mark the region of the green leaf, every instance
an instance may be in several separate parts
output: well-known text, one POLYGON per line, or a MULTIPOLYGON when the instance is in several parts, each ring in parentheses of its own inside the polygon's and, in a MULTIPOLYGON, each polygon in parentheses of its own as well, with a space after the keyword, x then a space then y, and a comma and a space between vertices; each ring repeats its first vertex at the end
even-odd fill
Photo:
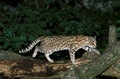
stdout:
POLYGON ((23 36, 18 37, 20 36, 15 36, 17 37, 14 37, 10 40, 13 42, 24 41, 27 39, 23 36))
POLYGON ((10 42, 5 42, 3 46, 4 49, 6 49, 10 46, 10 42))
POLYGON ((117 23, 120 23, 120 20, 117 20, 117 23))
POLYGON ((9 38, 12 38, 13 34, 13 32, 12 28, 5 28, 3 32, 5 35, 6 36, 9 38))
POLYGON ((55 0, 44 0, 45 4, 47 4, 47 5, 55 2, 55 0))
POLYGON ((120 33, 120 26, 118 29, 117 27, 117 31, 119 31, 120 33))
POLYGON ((22 36, 19 37, 20 41, 25 41, 27 38, 26 37, 22 35, 22 36))
POLYGON ((17 49, 19 49, 21 45, 19 42, 17 43, 11 44, 12 48, 17 49))

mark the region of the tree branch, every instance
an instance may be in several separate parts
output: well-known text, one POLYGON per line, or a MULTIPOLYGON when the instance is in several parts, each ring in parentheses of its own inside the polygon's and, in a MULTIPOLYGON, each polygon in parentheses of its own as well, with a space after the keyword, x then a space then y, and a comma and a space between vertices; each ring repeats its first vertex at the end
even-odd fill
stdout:
POLYGON ((108 42, 109 40, 109 46, 112 46, 115 41, 117 41, 117 37, 116 28, 114 25, 110 25, 112 26, 109 26, 109 35, 108 40, 109 38, 108 42))

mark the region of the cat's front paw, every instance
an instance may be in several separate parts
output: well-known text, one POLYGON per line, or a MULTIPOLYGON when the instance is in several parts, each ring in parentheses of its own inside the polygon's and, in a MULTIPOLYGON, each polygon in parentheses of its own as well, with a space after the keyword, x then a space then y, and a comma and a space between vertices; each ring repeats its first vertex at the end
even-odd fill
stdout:
POLYGON ((54 62, 52 59, 48 61, 51 63, 55 63, 54 62))

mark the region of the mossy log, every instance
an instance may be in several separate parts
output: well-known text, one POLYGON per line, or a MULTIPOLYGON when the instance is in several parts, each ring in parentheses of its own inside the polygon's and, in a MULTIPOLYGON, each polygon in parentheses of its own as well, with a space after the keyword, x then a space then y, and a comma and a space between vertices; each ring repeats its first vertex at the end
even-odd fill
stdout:
MULTIPOLYGON (((12 52, 7 51, 4 51, 0 52, 0 74, 2 74, 6 77, 11 78, 27 78, 25 77, 29 78, 27 77, 43 78, 41 79, 46 78, 46 79, 51 78, 61 78, 61 74, 62 76, 61 72, 65 72, 67 70, 73 65, 70 60, 63 61, 59 61, 52 64, 50 63, 46 60, 35 59, 21 56, 12 52), (3 57, 6 55, 8 57, 3 57), (11 56, 16 56, 14 57, 11 56)), ((77 59, 76 61, 77 63, 78 61, 77 66, 81 66, 80 65, 88 63, 90 60, 91 62, 91 59, 87 59, 81 58, 83 59, 77 59)), ((90 54, 90 56, 94 57, 98 57, 99 55, 93 53, 93 54, 88 53, 87 55, 90 54)))
MULTIPOLYGON (((4 61, 2 57, 2 60, 0 60, 0 74, 3 74, 5 77, 12 78, 31 79, 38 79, 36 78, 41 79, 39 78, 44 79, 51 79, 64 78, 65 74, 66 76, 66 71, 68 72, 69 70, 74 71, 73 68, 74 70, 74 68, 70 60, 62 61, 57 62, 52 64, 45 60, 35 59, 21 56, 12 52, 11 53, 7 51, 1 51, 3 57, 3 53, 4 54, 8 54, 5 60, 4 61), (17 57, 9 57, 12 56, 12 54, 17 57)), ((118 56, 113 53, 115 55, 109 54, 109 51, 104 53, 107 55, 102 54, 99 58, 99 55, 88 53, 86 54, 90 54, 91 57, 95 59, 84 59, 86 58, 80 59, 76 59, 77 63, 76 67, 77 65, 78 71, 80 67, 80 70, 84 70, 85 64, 88 65, 89 69, 87 71, 85 68, 86 72, 85 74, 87 74, 87 72, 90 68, 92 72, 93 71, 97 70, 96 71, 100 70, 101 74, 102 73, 102 69, 100 64, 102 63, 106 64, 107 59, 108 59, 109 63, 108 61, 107 64, 110 64, 111 63, 111 60, 117 60, 120 57, 117 57, 117 58, 113 56, 118 56), (109 59, 109 57, 110 55, 111 57, 111 59, 109 59), (92 64, 90 66, 90 63, 94 63, 92 64), (97 68, 98 68, 98 70, 94 69, 97 68), (112 56, 114 57, 113 59, 112 56), (105 57, 102 57, 103 56, 105 57), (100 60, 101 59, 103 60, 100 60)), ((110 76, 116 77, 120 78, 120 71, 119 64, 120 66, 120 62, 119 60, 115 62, 113 61, 112 62, 113 66, 109 65, 105 70, 103 66, 103 69, 105 72, 101 75, 110 76)), ((96 75, 99 75, 97 72, 96 75)), ((115 48, 110 49, 112 50, 115 48)), ((78 73, 81 71, 77 72, 78 73)), ((119 44, 118 42, 117 44, 119 44)), ((0 55, 1 57, 1 53, 0 55)))

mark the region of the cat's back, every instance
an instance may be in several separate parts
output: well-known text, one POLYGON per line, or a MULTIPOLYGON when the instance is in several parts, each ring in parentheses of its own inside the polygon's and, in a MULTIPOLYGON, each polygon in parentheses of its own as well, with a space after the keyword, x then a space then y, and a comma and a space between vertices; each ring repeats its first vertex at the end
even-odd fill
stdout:
POLYGON ((54 45, 60 45, 65 44, 63 45, 67 44, 66 45, 71 43, 75 43, 82 42, 86 41, 87 36, 80 35, 78 36, 49 36, 41 37, 41 45, 48 45, 46 46, 51 45, 53 46, 54 45))

